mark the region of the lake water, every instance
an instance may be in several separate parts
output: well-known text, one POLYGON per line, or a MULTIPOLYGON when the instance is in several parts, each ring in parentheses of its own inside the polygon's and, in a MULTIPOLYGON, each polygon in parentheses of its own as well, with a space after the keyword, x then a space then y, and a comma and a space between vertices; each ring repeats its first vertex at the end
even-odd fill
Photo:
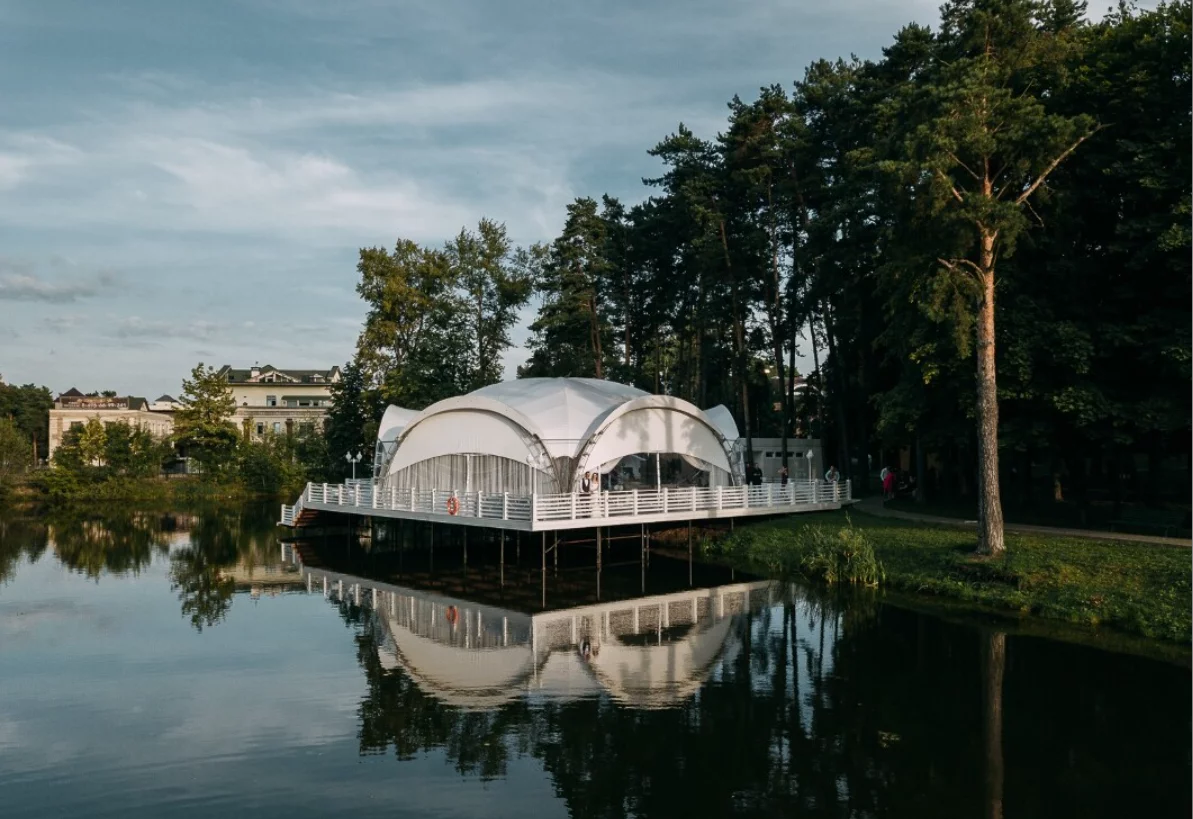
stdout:
POLYGON ((593 544, 564 544, 542 578, 540 541, 464 542, 443 529, 409 531, 364 548, 342 535, 292 548, 279 544, 272 506, 183 514, 153 512, 25 518, 0 515, 0 817, 374 816, 445 817, 787 816, 828 817, 1188 817, 1191 811, 1190 670, 1183 665, 997 630, 997 623, 953 623, 863 594, 843 598, 689 563, 684 549, 654 548, 645 567, 637 539, 610 543, 597 574, 593 544))

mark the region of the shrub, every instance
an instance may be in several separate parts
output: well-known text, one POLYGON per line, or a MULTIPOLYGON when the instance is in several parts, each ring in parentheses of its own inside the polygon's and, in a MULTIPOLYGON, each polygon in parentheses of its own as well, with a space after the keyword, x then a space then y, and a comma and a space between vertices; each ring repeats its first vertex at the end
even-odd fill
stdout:
POLYGON ((798 530, 749 528, 740 530, 718 542, 706 542, 702 548, 706 554, 752 565, 772 575, 780 577, 798 574, 830 584, 846 583, 876 586, 886 577, 871 540, 863 530, 856 527, 848 519, 843 527, 810 526, 798 530))
POLYGON ((799 532, 796 537, 800 573, 831 584, 842 583, 854 583, 876 587, 884 578, 884 571, 875 553, 873 544, 865 532, 848 524, 834 531, 824 526, 810 527, 799 532))

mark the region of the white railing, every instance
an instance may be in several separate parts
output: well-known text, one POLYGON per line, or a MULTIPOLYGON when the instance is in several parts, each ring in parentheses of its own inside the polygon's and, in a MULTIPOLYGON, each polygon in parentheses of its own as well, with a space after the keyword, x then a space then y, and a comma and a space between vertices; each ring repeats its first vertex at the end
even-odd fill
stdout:
POLYGON ((405 489, 377 487, 367 482, 348 484, 309 484, 294 507, 282 507, 282 524, 292 526, 306 503, 365 509, 387 510, 491 520, 552 521, 628 518, 733 510, 773 510, 777 512, 801 507, 840 504, 851 500, 851 482, 792 481, 785 485, 776 483, 731 487, 668 487, 657 490, 636 490, 607 492, 518 495, 495 493, 405 489))

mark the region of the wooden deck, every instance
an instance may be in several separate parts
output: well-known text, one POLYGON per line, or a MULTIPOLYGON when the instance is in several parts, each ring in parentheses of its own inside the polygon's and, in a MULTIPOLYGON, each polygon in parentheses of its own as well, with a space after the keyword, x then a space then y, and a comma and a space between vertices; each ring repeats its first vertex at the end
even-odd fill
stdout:
POLYGON ((695 487, 667 487, 657 490, 640 490, 588 493, 513 495, 481 492, 384 488, 365 480, 340 484, 309 484, 293 506, 282 505, 280 525, 300 526, 316 512, 331 512, 368 517, 402 519, 534 532, 654 523, 788 514, 839 509, 852 503, 851 482, 793 481, 785 485, 772 483, 756 486, 703 488, 695 487))

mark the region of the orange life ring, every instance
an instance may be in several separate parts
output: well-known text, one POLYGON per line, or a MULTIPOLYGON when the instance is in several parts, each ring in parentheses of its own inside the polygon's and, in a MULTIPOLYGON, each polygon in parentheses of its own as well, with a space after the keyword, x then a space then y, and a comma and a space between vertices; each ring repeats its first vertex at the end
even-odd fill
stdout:
POLYGON ((457 497, 451 495, 446 502, 446 509, 449 515, 456 516, 459 511, 459 501, 457 497))
POLYGON ((450 625, 454 625, 458 619, 458 609, 454 606, 449 606, 446 611, 446 618, 450 625))

